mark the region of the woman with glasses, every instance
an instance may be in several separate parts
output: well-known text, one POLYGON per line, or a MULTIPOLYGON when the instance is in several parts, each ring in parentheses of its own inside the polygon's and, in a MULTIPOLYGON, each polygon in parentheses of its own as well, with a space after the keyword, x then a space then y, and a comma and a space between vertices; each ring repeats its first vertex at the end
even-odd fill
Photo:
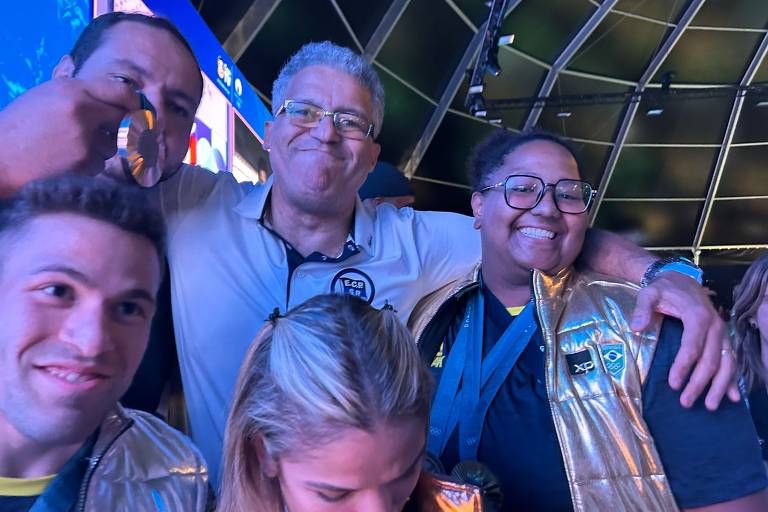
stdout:
POLYGON ((629 320, 638 290, 637 286, 578 268, 577 259, 582 250, 594 189, 582 179, 575 153, 562 139, 547 133, 514 134, 500 129, 477 147, 469 165, 474 189, 471 204, 482 243, 482 264, 473 274, 426 297, 409 320, 425 360, 431 363, 438 385, 431 413, 427 449, 449 469, 461 461, 477 460, 488 466, 500 480, 504 510, 648 511, 702 508, 712 510, 767 510, 766 484, 755 433, 743 404, 724 403, 717 412, 707 411, 701 401, 686 411, 665 380, 680 343, 681 325, 669 319, 644 332, 633 333, 629 320))

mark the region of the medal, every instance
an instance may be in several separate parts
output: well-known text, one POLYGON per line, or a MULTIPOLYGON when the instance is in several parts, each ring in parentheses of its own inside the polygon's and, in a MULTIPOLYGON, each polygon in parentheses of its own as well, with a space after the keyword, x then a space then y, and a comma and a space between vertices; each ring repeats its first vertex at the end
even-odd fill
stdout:
POLYGON ((163 172, 158 162, 160 150, 159 137, 159 132, 156 127, 157 123, 155 109, 149 100, 140 91, 141 108, 126 115, 120 124, 117 135, 117 144, 118 152, 126 177, 136 182, 139 186, 147 188, 154 186, 161 180, 163 172))

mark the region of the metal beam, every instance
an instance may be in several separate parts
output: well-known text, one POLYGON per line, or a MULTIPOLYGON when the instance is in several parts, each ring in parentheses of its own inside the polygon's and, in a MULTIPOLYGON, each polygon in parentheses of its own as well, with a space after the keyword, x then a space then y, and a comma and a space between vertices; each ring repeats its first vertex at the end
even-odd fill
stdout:
POLYGON ((366 45, 362 55, 368 62, 372 62, 376 57, 383 46, 387 38, 409 4, 411 0, 394 0, 387 11, 382 18, 379 24, 366 45))
MULTIPOLYGON (((584 43, 611 10, 618 2, 618 0, 605 0, 581 28, 557 58, 549 70, 537 95, 538 98, 548 97, 552 90, 560 71, 566 67, 584 43)), ((528 130, 534 127, 538 121, 543 110, 543 104, 532 107, 524 125, 524 130, 528 130)))
POLYGON ((249 8, 224 42, 223 46, 228 55, 236 62, 237 62, 276 8, 279 4, 281 0, 253 0, 249 8))
POLYGON ((364 50, 357 36, 348 21, 341 8, 338 4, 336 0, 329 0, 332 6, 336 12, 356 46, 358 52, 362 53, 364 50))
MULTIPOLYGON (((693 244, 694 248, 694 253, 700 248, 711 213, 715 197, 717 193, 736 129, 744 103, 744 93, 738 92, 735 98, 715 166, 702 213, 697 228, 693 244)), ((768 33, 763 38, 739 84, 745 86, 751 84, 768 51, 768 33)))
MULTIPOLYGON (((681 37, 687 27, 703 5, 704 0, 691 0, 674 29, 668 34, 644 71, 634 91, 641 93, 658 70, 681 37)), ((640 104, 640 102, 632 102, 628 104, 620 125, 615 141, 608 158, 598 189, 594 207, 591 213, 591 224, 594 224, 598 211, 606 192, 607 187, 617 164, 618 158, 640 104)))
MULTIPOLYGON (((487 20, 479 27, 470 41, 461 59, 457 65, 434 111, 403 170, 404 174, 409 178, 413 177, 426 151, 460 87, 466 71, 481 49, 487 25, 487 20)), ((503 10, 502 20, 523 1, 522 0, 506 0, 503 10)))
POLYGON ((413 176, 444 117, 465 76, 467 68, 475 58, 483 43, 485 32, 485 22, 473 36, 470 42, 444 90, 438 103, 411 155, 403 170, 404 174, 409 178, 413 176))

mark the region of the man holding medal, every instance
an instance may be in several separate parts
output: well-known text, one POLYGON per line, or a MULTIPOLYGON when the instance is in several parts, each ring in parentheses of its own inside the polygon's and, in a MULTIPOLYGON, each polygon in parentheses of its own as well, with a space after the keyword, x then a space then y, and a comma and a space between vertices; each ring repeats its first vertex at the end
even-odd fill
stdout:
MULTIPOLYGON (((139 89, 156 108, 163 173, 169 178, 153 189, 169 231, 168 254, 171 271, 175 330, 192 437, 204 453, 216 478, 227 411, 241 359, 262 321, 276 308, 284 311, 314 295, 331 291, 358 293, 378 308, 391 303, 404 320, 421 297, 468 272, 480 258, 479 239, 470 218, 458 215, 362 204, 356 192, 376 163, 380 147, 375 141, 383 119, 383 89, 376 73, 359 55, 327 42, 306 45, 285 65, 273 87, 273 120, 267 123, 265 141, 274 174, 266 185, 238 184, 229 173, 215 174, 182 164, 200 91, 200 69, 186 46, 176 38, 138 22, 118 21, 104 30, 91 46, 92 54, 79 62, 75 55, 63 57, 52 81, 29 91, 0 113, 0 130, 10 142, 0 156, 0 192, 7 193, 31 178, 78 169, 92 173, 115 153, 116 132, 123 114, 140 107, 139 89)), ((706 292, 688 276, 665 271, 640 294, 633 327, 640 329, 649 322, 653 310, 681 318, 685 326, 682 347, 670 374, 670 383, 679 388, 691 377, 680 399, 688 406, 708 387, 707 406, 714 409, 725 394, 736 400, 739 394, 731 384, 735 363, 722 349, 727 340, 724 324, 711 306, 706 292)), ((592 230, 585 245, 584 263, 602 272, 638 282, 655 257, 614 235, 592 230)))

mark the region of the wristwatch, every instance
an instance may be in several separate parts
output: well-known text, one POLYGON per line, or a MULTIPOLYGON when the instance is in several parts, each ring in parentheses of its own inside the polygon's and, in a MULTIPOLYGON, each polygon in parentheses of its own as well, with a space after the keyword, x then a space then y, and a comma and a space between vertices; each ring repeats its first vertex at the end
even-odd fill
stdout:
POLYGON ((669 271, 677 272, 693 279, 703 285, 703 270, 694 264, 690 259, 680 256, 668 257, 656 261, 649 266, 644 274, 640 284, 644 288, 654 281, 661 273, 669 271))

